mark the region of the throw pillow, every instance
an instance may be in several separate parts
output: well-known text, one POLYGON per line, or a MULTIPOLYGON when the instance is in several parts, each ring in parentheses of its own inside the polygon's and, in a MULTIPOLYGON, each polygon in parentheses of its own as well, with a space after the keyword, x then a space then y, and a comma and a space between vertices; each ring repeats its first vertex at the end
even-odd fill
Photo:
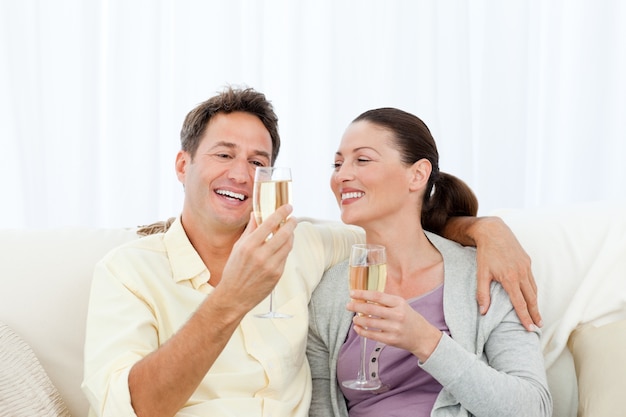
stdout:
POLYGON ((29 345, 7 325, 0 322, 0 416, 25 417, 39 416, 48 417, 69 417, 70 413, 60 395, 43 368, 29 345))
POLYGON ((626 373, 626 320, 619 321, 597 327, 591 324, 580 325, 571 334, 568 345, 573 355, 578 382, 579 398, 578 417, 624 417, 624 377, 626 373))

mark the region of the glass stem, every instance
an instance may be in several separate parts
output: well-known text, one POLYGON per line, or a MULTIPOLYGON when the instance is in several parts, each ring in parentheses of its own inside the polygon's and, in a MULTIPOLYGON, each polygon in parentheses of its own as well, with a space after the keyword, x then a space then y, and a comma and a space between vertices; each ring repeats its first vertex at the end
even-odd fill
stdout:
POLYGON ((368 340, 364 337, 361 337, 360 344, 360 367, 358 373, 357 379, 361 382, 365 382, 367 381, 366 374, 366 340, 368 340))
POLYGON ((269 305, 269 310, 272 314, 274 311, 273 301, 274 295, 274 290, 272 290, 270 294, 269 301, 270 307, 269 305))

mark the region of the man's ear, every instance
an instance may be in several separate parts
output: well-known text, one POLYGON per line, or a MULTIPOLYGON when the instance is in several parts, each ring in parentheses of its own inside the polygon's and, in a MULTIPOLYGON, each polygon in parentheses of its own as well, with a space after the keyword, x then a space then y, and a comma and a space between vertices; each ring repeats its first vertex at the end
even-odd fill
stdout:
POLYGON ((411 190, 417 190, 422 189, 426 187, 432 171, 432 167, 431 163, 428 159, 424 158, 415 162, 411 167, 411 182, 410 186, 411 190))
POLYGON ((190 162, 190 156, 188 152, 181 150, 176 155, 175 165, 175 169, 178 180, 184 185, 185 184, 186 170, 187 166, 190 162))

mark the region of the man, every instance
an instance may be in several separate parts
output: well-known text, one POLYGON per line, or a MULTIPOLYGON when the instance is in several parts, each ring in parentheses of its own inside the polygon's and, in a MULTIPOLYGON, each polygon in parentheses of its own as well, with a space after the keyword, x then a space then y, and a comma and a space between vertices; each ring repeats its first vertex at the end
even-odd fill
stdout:
MULTIPOLYGON (((280 145, 276 114, 264 95, 253 89, 229 89, 199 105, 187 115, 181 133, 181 148, 176 158, 176 173, 185 189, 183 211, 167 231, 137 240, 112 251, 96 266, 88 312, 83 389, 91 404, 90 415, 115 416, 306 416, 310 402, 311 380, 305 353, 308 323, 307 303, 323 272, 346 257, 352 244, 363 239, 360 229, 334 224, 297 223, 288 204, 280 208, 258 227, 251 215, 251 199, 255 166, 271 166, 276 159, 280 145), (263 302, 275 286, 280 311, 291 314, 293 318, 274 320, 253 317, 269 307, 263 302)), ((506 242, 505 248, 517 250, 512 259, 528 268, 526 256, 502 222, 457 219, 447 226, 449 236, 470 245, 483 234, 492 236, 495 229, 506 242)), ((526 275, 526 281, 513 280, 511 285, 523 300, 520 289, 532 287, 532 276, 526 275)), ((531 291, 527 293, 532 313, 536 306, 536 295, 531 291)), ((484 297, 478 302, 488 305, 484 297)))

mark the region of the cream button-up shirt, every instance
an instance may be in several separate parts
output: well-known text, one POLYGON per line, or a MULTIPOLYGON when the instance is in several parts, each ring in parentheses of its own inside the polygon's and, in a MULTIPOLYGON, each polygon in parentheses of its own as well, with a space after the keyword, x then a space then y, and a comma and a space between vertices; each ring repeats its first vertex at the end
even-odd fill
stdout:
MULTIPOLYGON (((205 298, 214 288, 208 284, 209 271, 189 241, 178 218, 166 233, 148 236, 126 244, 110 252, 96 267, 92 284, 87 321, 83 390, 90 402, 90 416, 134 416, 128 386, 128 374, 133 365, 168 340, 190 317, 205 298)), ((293 315, 291 319, 261 319, 253 316, 269 309, 268 298, 256 306, 242 321, 200 385, 177 416, 262 416, 269 417, 306 416, 311 398, 311 376, 305 353, 308 325, 308 302, 324 271, 347 257, 352 244, 363 240, 364 235, 360 229, 336 223, 322 223, 301 222, 296 229, 293 249, 287 260, 284 273, 275 290, 275 306, 277 310, 293 315)))

